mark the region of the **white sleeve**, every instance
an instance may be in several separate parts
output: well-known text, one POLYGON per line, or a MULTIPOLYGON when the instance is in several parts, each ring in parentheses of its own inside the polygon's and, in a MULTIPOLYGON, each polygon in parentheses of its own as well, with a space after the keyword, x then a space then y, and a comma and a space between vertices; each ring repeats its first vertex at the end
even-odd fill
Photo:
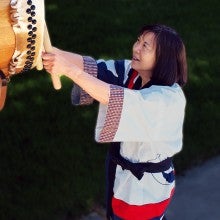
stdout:
POLYGON ((154 86, 141 90, 133 90, 111 85, 110 100, 108 106, 100 106, 96 129, 96 141, 101 142, 118 142, 127 141, 134 142, 138 141, 142 142, 157 141, 171 142, 177 140, 182 141, 182 129, 184 114, 185 100, 183 95, 181 89, 169 88, 171 87, 154 86))

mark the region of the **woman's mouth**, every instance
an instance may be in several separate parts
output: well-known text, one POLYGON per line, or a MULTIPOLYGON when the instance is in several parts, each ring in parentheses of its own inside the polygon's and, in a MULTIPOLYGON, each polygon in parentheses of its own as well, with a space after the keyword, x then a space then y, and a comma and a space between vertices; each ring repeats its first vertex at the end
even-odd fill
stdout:
POLYGON ((133 56, 132 60, 135 61, 141 61, 139 59, 134 56, 133 56))

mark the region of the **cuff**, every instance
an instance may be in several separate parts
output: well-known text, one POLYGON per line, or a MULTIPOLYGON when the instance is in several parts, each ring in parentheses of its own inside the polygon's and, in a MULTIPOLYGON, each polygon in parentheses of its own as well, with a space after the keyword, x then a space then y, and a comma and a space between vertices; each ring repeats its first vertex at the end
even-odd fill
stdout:
POLYGON ((123 106, 124 94, 124 90, 123 88, 119 86, 111 85, 110 88, 110 98, 109 100, 107 112, 104 125, 100 133, 100 135, 98 141, 99 142, 110 142, 114 141, 114 138, 118 129, 122 111, 123 106))
MULTIPOLYGON (((71 94, 71 100, 73 105, 87 105, 92 104, 94 100, 86 91, 82 89, 77 85, 74 84, 71 94)), ((84 71, 93 76, 97 78, 97 64, 95 60, 92 57, 84 56, 83 57, 84 71)))

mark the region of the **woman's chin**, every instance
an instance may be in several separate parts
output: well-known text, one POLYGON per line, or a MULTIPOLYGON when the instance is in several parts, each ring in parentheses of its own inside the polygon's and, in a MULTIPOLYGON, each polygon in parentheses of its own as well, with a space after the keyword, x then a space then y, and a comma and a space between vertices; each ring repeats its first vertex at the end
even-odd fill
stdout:
POLYGON ((136 64, 132 62, 131 64, 131 68, 137 71, 138 71, 139 67, 138 69, 138 65, 134 65, 136 64))
POLYGON ((135 69, 136 69, 137 65, 136 66, 136 61, 132 60, 131 65, 132 68, 135 69))

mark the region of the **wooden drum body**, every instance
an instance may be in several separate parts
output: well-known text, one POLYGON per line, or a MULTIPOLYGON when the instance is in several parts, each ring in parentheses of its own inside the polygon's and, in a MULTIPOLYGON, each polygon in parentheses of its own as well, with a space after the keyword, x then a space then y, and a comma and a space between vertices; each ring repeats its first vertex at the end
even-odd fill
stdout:
POLYGON ((43 49, 44 25, 45 27, 44 12, 44 0, 1 0, 0 3, 0 63, 0 69, 7 78, 14 74, 27 71, 37 66, 37 64, 41 59, 41 53, 43 49))
MULTIPOLYGON (((52 48, 49 37, 45 21, 45 17, 44 0, 0 0, 0 110, 3 108, 6 96, 7 83, 12 75, 27 71, 35 67, 39 70, 43 69, 42 63, 41 56, 43 49, 47 52, 52 52, 52 48)), ((55 89, 61 89, 61 83, 58 75, 53 74, 52 79, 53 85, 55 89)))

